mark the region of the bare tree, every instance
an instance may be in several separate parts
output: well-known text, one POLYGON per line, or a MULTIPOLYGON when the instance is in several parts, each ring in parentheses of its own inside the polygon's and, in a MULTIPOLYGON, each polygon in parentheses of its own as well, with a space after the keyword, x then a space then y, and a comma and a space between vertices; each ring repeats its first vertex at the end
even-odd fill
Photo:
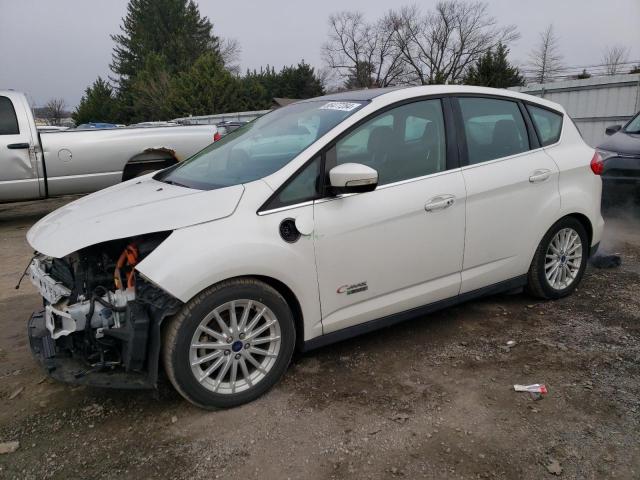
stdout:
POLYGON ((44 107, 45 114, 47 118, 51 125, 60 125, 62 119, 64 118, 65 112, 64 110, 66 105, 64 99, 60 98, 53 98, 48 100, 44 107))
POLYGON ((439 2, 433 11, 423 13, 417 6, 405 7, 397 11, 391 11, 386 17, 394 32, 394 43, 412 77, 410 82, 423 84, 444 83, 454 83, 460 81, 469 66, 485 53, 499 44, 507 44, 518 39, 520 36, 513 25, 499 26, 496 18, 488 13, 488 4, 484 2, 471 2, 460 0, 439 2))
POLYGON ((227 38, 222 41, 220 45, 220 54, 226 68, 234 74, 239 75, 240 71, 239 61, 242 49, 238 40, 236 39, 227 38))
POLYGON ((605 67, 607 75, 615 75, 621 72, 621 68, 627 63, 629 48, 619 45, 612 46, 609 46, 603 51, 602 62, 605 67))
POLYGON ((323 56, 328 67, 334 70, 349 88, 387 87, 402 82, 405 70, 400 53, 394 46, 394 30, 388 29, 389 25, 384 19, 374 23, 368 23, 362 13, 345 11, 329 16, 329 39, 323 47, 323 56))
POLYGON ((544 83, 552 79, 562 70, 563 66, 562 60, 563 58, 559 51, 559 39, 556 35, 552 23, 540 35, 539 41, 536 47, 530 52, 530 61, 533 80, 538 83, 544 83))

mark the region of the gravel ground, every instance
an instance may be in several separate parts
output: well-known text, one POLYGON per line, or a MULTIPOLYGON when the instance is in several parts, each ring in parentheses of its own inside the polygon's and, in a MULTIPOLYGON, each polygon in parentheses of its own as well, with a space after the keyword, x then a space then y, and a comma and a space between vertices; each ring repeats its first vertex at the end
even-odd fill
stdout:
POLYGON ((158 393, 112 391, 62 385, 45 378, 28 351, 25 323, 31 312, 39 307, 39 296, 27 281, 19 291, 13 288, 31 254, 24 238, 27 229, 40 217, 69 199, 0 206, 0 443, 0 469, 0 478, 190 478, 328 479, 333 478, 477 478, 536 479, 545 478, 640 478, 640 222, 627 209, 608 215, 604 248, 622 254, 622 267, 608 270, 588 269, 580 289, 571 297, 557 302, 538 302, 522 294, 493 296, 296 357, 282 383, 264 397, 248 405, 228 411, 205 412, 187 404, 164 383, 158 393), (537 402, 529 394, 513 392, 513 383, 545 383, 550 392, 537 402))

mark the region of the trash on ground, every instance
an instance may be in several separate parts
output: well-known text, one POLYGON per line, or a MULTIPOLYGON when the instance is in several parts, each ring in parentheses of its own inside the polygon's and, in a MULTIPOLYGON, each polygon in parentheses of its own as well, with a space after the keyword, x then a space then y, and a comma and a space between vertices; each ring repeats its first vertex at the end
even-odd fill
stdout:
POLYGON ((605 269, 616 268, 621 266, 622 262, 620 254, 617 253, 613 254, 597 254, 590 259, 591 264, 596 268, 605 269))
POLYGON ((9 396, 9 400, 12 400, 22 393, 23 389, 24 391, 24 386, 21 386, 16 390, 9 396))
POLYGON ((506 346, 510 348, 516 346, 517 342, 513 340, 510 340, 506 342, 506 346))
POLYGON ((546 468, 549 473, 559 476, 562 472, 562 468, 560 464, 556 459, 550 458, 548 464, 546 464, 546 468))
POLYGON ((6 454, 15 452, 19 447, 20 445, 21 444, 17 441, 13 441, 9 442, 6 442, 0 443, 0 454, 6 454))
POLYGON ((538 393, 544 394, 548 393, 546 386, 543 384, 539 384, 523 385, 515 384, 513 389, 517 392, 521 392, 538 393))

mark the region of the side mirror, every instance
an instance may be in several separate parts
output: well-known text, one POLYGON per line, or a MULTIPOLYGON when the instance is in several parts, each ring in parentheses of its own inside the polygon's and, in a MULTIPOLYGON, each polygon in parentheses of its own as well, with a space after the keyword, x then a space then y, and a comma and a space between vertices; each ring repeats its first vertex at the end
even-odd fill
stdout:
POLYGON ((332 168, 329 173, 329 177, 331 189, 334 194, 338 194, 359 193, 373 191, 377 187, 378 179, 378 174, 376 170, 363 164, 353 163, 345 163, 332 168))
POLYGON ((606 135, 612 135, 619 131, 622 127, 621 125, 611 125, 613 126, 606 127, 605 131, 606 135))

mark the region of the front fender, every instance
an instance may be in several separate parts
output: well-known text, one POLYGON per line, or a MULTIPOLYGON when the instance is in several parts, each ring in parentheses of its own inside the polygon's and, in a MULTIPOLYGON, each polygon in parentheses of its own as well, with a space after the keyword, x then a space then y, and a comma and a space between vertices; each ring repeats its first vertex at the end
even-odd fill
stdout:
POLYGON ((273 278, 286 285, 296 297, 302 309, 305 341, 322 334, 322 329, 313 243, 312 236, 303 236, 295 244, 285 242, 279 237, 278 228, 281 220, 291 215, 291 211, 278 214, 259 216, 249 211, 243 211, 225 219, 176 230, 157 248, 136 267, 144 276, 178 299, 187 302, 207 287, 228 279, 247 276, 261 276, 273 278))

